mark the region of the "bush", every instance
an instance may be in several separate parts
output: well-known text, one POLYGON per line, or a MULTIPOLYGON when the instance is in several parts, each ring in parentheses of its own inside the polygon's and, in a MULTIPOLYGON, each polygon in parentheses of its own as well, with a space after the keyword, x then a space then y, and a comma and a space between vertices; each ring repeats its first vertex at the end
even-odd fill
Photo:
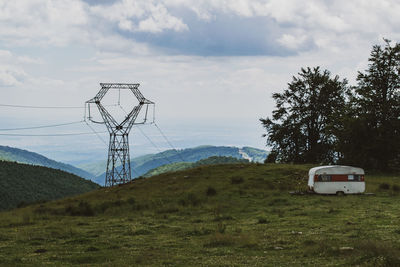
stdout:
POLYGON ((400 186, 396 185, 393 185, 392 188, 393 191, 398 192, 400 191, 400 186))
POLYGON ((384 190, 389 190, 390 189, 390 185, 387 183, 382 183, 379 185, 379 189, 384 190))
POLYGON ((241 177, 232 177, 231 180, 231 184, 240 184, 244 182, 244 179, 241 177))
POLYGON ((226 225, 221 222, 220 221, 217 225, 217 232, 222 234, 224 233, 226 229, 226 225))
POLYGON ((132 197, 128 199, 127 198, 127 202, 131 205, 134 205, 136 202, 134 198, 132 197))
POLYGON ((189 205, 196 206, 200 204, 201 202, 201 200, 193 193, 189 193, 185 196, 187 197, 181 198, 178 202, 179 204, 183 206, 189 205))
POLYGON ((209 186, 206 191, 206 195, 209 196, 215 196, 217 192, 216 191, 213 187, 209 186))
POLYGON ((265 163, 276 163, 278 155, 278 152, 274 151, 271 151, 268 155, 264 162, 265 163))
POLYGON ((266 219, 267 218, 262 217, 258 218, 258 224, 266 224, 270 222, 266 219))
POLYGON ((92 207, 89 202, 84 201, 80 201, 78 205, 78 206, 69 205, 65 207, 65 213, 66 213, 72 216, 92 216, 94 215, 94 211, 92 207))

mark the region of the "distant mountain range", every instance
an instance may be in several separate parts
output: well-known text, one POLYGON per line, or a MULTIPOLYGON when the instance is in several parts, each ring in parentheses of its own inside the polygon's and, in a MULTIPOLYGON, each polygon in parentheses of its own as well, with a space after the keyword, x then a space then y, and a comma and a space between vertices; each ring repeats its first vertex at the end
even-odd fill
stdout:
POLYGON ((0 160, 7 161, 11 161, 28 164, 42 166, 46 167, 60 170, 68 172, 87 179, 93 179, 93 174, 68 164, 63 163, 52 160, 40 154, 21 149, 5 146, 0 146, 0 160))
POLYGON ((74 195, 81 194, 99 188, 99 185, 70 173, 45 167, 18 163, 6 161, 0 161, 0 210, 10 209, 19 206, 37 201, 52 200, 74 195))
MULTIPOLYGON (((263 162, 267 156, 268 152, 267 151, 250 147, 243 147, 243 148, 223 146, 199 146, 199 147, 177 150, 169 150, 159 153, 146 155, 131 159, 131 167, 133 171, 132 176, 135 177, 143 176, 151 170, 161 166, 180 162, 193 163, 203 159, 215 156, 219 156, 230 157, 240 159, 246 159, 255 162, 263 162)), ((94 174, 98 174, 96 178, 92 181, 104 185, 105 177, 106 161, 101 162, 96 162, 91 164, 79 165, 79 167, 94 174)), ((181 164, 182 166, 186 164, 181 164)))
MULTIPOLYGON (((149 154, 131 159, 132 176, 133 178, 145 175, 150 171, 164 165, 171 165, 164 168, 170 170, 177 168, 188 168, 192 163, 215 156, 220 157, 229 157, 248 160, 254 162, 263 162, 267 156, 268 152, 260 149, 249 147, 245 147, 241 148, 228 146, 198 146, 200 147, 176 150, 168 150, 155 154, 149 154)), ((77 167, 52 160, 40 154, 21 149, 5 146, 0 146, 0 160, 36 165, 60 170, 71 173, 89 180, 104 186, 105 178, 106 161, 101 161, 80 165, 77 167)), ((159 173, 160 170, 154 171, 159 173)))

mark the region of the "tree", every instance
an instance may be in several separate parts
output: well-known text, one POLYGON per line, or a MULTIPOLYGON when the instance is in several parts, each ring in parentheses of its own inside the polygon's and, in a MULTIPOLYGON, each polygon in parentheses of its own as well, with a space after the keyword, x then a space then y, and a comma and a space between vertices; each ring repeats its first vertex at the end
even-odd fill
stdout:
POLYGON ((396 164, 399 168, 400 150, 400 44, 391 45, 391 41, 384 39, 385 43, 384 47, 377 45, 373 46, 369 61, 368 68, 363 72, 358 72, 357 85, 353 89, 353 96, 350 101, 351 105, 349 112, 348 118, 345 124, 346 131, 339 139, 339 149, 343 155, 342 162, 357 164, 361 166, 382 170, 386 170, 396 164))
POLYGON ((333 134, 346 103, 345 96, 347 89, 347 80, 340 81, 338 75, 332 78, 328 70, 321 71, 320 67, 310 68, 305 69, 303 67, 297 77, 293 77, 292 82, 288 84, 288 88, 282 93, 276 93, 272 95, 276 102, 276 108, 273 112, 272 118, 260 119, 267 132, 267 145, 271 146, 273 153, 276 153, 278 161, 282 162, 305 163, 328 163, 333 162, 337 159, 337 155, 335 151, 336 142, 336 138, 333 134))

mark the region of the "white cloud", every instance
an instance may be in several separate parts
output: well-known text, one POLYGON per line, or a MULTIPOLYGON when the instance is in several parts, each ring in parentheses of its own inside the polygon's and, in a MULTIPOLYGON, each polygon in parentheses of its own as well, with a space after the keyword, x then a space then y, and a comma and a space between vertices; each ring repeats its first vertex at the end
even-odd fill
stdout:
POLYGON ((75 41, 86 38, 85 30, 81 29, 88 23, 88 17, 85 8, 85 4, 78 0, 63 1, 39 0, 21 0, 17 1, 2 1, 0 4, 0 40, 8 44, 25 45, 53 45, 62 46, 75 41))
POLYGON ((22 81, 25 75, 25 73, 17 69, 1 66, 0 69, 0 86, 4 86, 8 87, 9 86, 13 86, 21 84, 22 81))
POLYGON ((6 50, 0 50, 0 86, 8 86, 6 87, 20 85, 27 75, 26 74, 21 67, 18 66, 18 62, 24 58, 25 57, 15 57, 10 51, 6 50))
POLYGON ((125 30, 133 32, 137 31, 142 32, 158 33, 167 30, 172 30, 178 32, 188 30, 188 26, 182 22, 182 20, 170 14, 165 6, 158 1, 142 0, 122 0, 110 6, 106 6, 100 5, 92 7, 91 11, 95 14, 112 22, 116 22, 118 26, 121 30, 125 30))

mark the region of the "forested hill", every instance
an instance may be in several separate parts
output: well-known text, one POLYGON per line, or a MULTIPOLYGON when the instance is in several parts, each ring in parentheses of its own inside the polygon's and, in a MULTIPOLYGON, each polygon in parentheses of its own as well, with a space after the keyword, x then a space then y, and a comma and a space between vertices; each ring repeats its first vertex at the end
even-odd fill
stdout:
POLYGON ((99 187, 98 185, 90 181, 66 172, 45 167, 4 161, 0 161, 0 210, 14 208, 23 203, 29 203, 42 200, 52 200, 74 195, 81 194, 95 189, 99 187))
MULTIPOLYGON (((165 165, 180 162, 193 163, 203 159, 215 156, 233 157, 239 159, 245 159, 245 156, 250 158, 256 162, 263 162, 267 156, 268 152, 264 150, 248 147, 243 148, 223 146, 199 146, 199 147, 177 150, 169 150, 156 154, 147 155, 135 158, 131 160, 131 167, 133 171, 132 176, 135 177, 142 176, 151 170, 159 167, 165 165)), ((94 181, 100 184, 104 184, 105 179, 105 175, 104 171, 106 167, 105 162, 101 165, 97 163, 96 167, 101 167, 102 173, 94 181)), ((90 169, 90 165, 80 167, 90 169)), ((92 168, 91 171, 95 171, 92 168)))
POLYGON ((20 149, 6 146, 0 146, 0 160, 8 161, 12 161, 16 162, 42 166, 65 171, 87 179, 92 179, 93 175, 86 171, 78 168, 71 165, 55 161, 37 153, 32 152, 25 150, 20 149))

